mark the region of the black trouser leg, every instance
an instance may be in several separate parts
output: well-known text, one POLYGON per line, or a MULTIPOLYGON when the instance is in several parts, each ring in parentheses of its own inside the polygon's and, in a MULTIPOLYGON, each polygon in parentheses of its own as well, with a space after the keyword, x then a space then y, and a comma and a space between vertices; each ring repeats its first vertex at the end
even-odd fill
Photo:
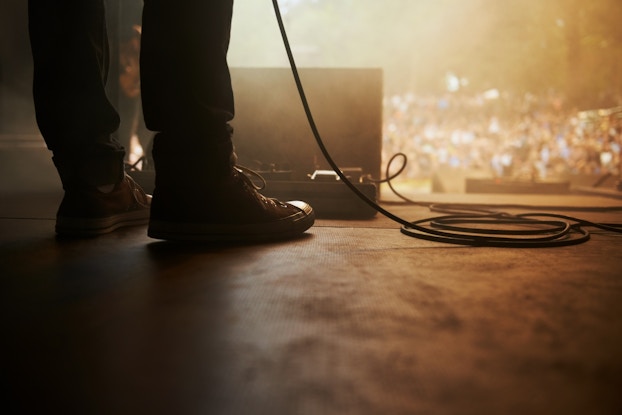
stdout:
POLYGON ((119 126, 119 116, 106 97, 105 86, 109 63, 104 4, 102 0, 29 0, 29 30, 34 66, 33 94, 38 125, 48 147, 54 153, 54 160, 65 186, 77 184, 96 185, 114 183, 123 176, 123 148, 110 137, 119 126))
POLYGON ((144 5, 141 56, 141 88, 144 117, 148 128, 159 133, 155 135, 153 153, 157 174, 156 188, 179 186, 180 179, 199 183, 211 177, 230 173, 232 152, 231 131, 228 122, 234 117, 234 102, 227 59, 233 6, 233 0, 145 0, 144 5))
POLYGON ((170 132, 185 131, 213 133, 215 128, 223 130, 225 124, 233 118, 234 107, 230 76, 226 58, 230 35, 233 0, 145 0, 144 4, 141 55, 141 81, 143 108, 147 127, 152 131, 170 132))

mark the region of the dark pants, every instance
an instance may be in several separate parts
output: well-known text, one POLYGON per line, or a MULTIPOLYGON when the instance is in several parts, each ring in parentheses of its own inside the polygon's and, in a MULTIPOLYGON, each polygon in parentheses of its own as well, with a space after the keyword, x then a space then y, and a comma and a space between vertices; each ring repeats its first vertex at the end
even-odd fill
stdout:
MULTIPOLYGON (((123 147, 110 137, 119 127, 119 115, 105 95, 105 85, 109 67, 108 44, 105 19, 104 0, 29 0, 29 27, 34 66, 33 94, 38 125, 65 185, 79 180, 93 184, 105 184, 117 181, 122 172, 123 147)), ((234 114, 233 96, 226 58, 230 34, 233 0, 144 0, 141 54, 141 89, 145 122, 150 130, 167 133, 161 136, 177 142, 159 144, 167 150, 183 148, 183 152, 198 157, 209 156, 210 141, 230 141, 228 125, 234 114)))

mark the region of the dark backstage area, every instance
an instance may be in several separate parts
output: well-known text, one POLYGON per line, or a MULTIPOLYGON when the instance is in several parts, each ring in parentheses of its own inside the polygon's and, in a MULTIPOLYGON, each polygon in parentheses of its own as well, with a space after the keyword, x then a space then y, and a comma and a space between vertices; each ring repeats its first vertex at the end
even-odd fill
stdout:
POLYGON ((0 7, 0 252, 2 414, 347 415, 622 415, 622 29, 620 0, 208 0, 3 0, 0 7))

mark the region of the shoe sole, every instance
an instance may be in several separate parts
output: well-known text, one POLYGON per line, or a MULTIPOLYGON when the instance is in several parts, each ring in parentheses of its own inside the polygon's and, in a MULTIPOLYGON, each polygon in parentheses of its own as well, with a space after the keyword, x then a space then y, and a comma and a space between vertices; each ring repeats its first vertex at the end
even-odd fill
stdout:
POLYGON ((175 241, 198 242, 256 242, 291 239, 300 235, 310 228, 314 223, 315 219, 314 212, 310 211, 303 211, 291 216, 277 221, 254 224, 221 224, 187 223, 151 220, 148 229, 148 236, 155 239, 175 241))
POLYGON ((102 218, 79 218, 57 217, 56 224, 56 233, 60 236, 79 236, 86 237, 102 235, 112 232, 120 228, 127 227, 145 225, 149 223, 149 209, 133 211, 102 218))

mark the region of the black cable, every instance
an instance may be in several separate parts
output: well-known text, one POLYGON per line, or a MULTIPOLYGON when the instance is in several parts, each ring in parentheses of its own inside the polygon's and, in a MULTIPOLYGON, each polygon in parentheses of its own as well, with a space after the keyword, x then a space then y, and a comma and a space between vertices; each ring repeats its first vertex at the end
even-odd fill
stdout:
MULTIPOLYGON (((311 112, 291 49, 277 0, 272 0, 279 28, 299 95, 312 133, 325 159, 346 186, 368 205, 386 217, 402 225, 401 232, 406 235, 420 239, 453 244, 476 246, 525 248, 530 247, 554 247, 580 244, 589 240, 590 234, 581 226, 592 226, 614 232, 622 233, 622 226, 613 224, 607 225, 598 224, 562 215, 538 213, 515 215, 487 210, 483 208, 464 205, 432 206, 430 208, 454 210, 456 214, 447 215, 415 221, 408 221, 388 211, 362 193, 341 171, 326 148, 320 135, 311 112), (488 228, 476 228, 469 226, 457 226, 466 223, 477 223, 481 225, 488 225, 488 228), (531 217, 542 217, 555 218, 561 220, 539 220, 531 217), (508 227, 499 229, 499 224, 508 227), (570 225, 566 220, 576 222, 570 225)), ((404 170, 407 157, 401 152, 392 157, 387 168, 387 179, 374 182, 385 183, 402 199, 411 201, 392 188, 391 180, 404 170), (398 155, 404 157, 404 163, 396 174, 389 176, 389 166, 398 155)))
POLYGON ((320 149, 324 157, 335 172, 346 185, 362 200, 380 213, 397 222, 403 225, 409 225, 409 222, 387 211, 378 205, 359 190, 341 171, 330 155, 323 142, 320 135, 311 112, 298 71, 291 49, 278 4, 278 0, 272 0, 279 27, 293 75, 309 125, 320 149))

